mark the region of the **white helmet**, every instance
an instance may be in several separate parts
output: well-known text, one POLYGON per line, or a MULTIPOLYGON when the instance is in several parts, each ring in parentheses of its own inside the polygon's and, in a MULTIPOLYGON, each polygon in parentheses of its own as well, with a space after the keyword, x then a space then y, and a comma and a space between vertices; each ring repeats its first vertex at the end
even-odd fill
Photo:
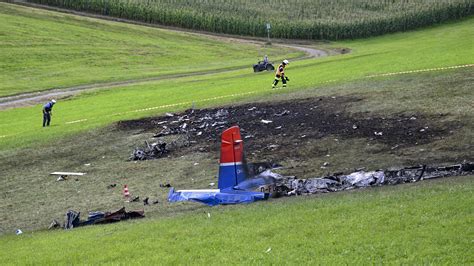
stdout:
POLYGON ((56 100, 54 99, 51 100, 52 103, 56 103, 56 100))
POLYGON ((283 63, 286 65, 290 64, 289 63, 289 61, 285 59, 284 61, 283 59, 283 63))

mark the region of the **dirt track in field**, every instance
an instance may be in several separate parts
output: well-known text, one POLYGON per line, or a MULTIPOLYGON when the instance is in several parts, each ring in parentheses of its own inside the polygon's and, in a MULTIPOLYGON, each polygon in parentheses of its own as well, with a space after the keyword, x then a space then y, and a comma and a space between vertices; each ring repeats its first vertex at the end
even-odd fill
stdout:
MULTIPOLYGON (((241 69, 247 69, 251 70, 251 61, 248 66, 239 66, 230 68, 169 75, 163 75, 161 76, 112 82, 88 84, 58 89, 27 93, 4 97, 0 97, 0 111, 8 109, 35 105, 49 100, 53 98, 58 99, 67 98, 85 91, 89 91, 114 88, 134 85, 147 82, 193 76, 200 76, 208 74, 224 73, 241 69)), ((233 36, 199 32, 177 28, 138 22, 130 20, 110 17, 106 16, 70 10, 31 3, 19 0, 14 0, 13 3, 35 8, 47 9, 53 11, 60 12, 106 20, 139 25, 189 33, 216 39, 228 41, 264 45, 265 41, 257 39, 244 39, 233 36)), ((324 57, 330 55, 329 52, 302 45, 274 43, 273 45, 291 48, 297 50, 302 51, 306 54, 299 58, 293 58, 292 61, 318 57, 324 57)), ((345 51, 333 51, 331 54, 343 53, 345 51)))

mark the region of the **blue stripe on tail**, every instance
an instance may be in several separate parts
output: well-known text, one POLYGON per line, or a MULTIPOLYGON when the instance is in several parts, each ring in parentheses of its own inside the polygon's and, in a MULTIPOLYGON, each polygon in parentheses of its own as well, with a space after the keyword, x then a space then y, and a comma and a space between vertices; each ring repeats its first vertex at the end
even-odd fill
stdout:
POLYGON ((229 164, 221 164, 219 168, 218 188, 221 189, 231 188, 238 185, 240 183, 247 179, 246 173, 245 173, 243 165, 239 163, 237 164, 231 163, 227 163, 229 164))

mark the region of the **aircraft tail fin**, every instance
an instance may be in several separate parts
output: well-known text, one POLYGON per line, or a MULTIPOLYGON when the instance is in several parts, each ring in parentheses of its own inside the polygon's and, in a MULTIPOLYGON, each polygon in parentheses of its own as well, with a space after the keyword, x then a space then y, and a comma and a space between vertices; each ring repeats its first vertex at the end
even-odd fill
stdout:
POLYGON ((247 179, 247 175, 245 169, 244 171, 243 141, 241 137, 240 130, 239 126, 234 126, 229 128, 222 133, 221 140, 221 149, 218 184, 218 188, 221 189, 231 188, 235 186, 241 182, 247 179))

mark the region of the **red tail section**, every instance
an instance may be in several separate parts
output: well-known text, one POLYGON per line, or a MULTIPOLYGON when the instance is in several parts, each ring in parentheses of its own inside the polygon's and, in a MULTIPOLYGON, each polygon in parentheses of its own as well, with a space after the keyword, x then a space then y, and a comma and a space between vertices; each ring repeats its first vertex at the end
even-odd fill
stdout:
POLYGON ((223 189, 236 186, 239 183, 245 180, 246 176, 243 170, 243 141, 240 134, 240 129, 238 126, 234 126, 222 132, 221 143, 221 149, 220 162, 219 173, 218 188, 223 189))

